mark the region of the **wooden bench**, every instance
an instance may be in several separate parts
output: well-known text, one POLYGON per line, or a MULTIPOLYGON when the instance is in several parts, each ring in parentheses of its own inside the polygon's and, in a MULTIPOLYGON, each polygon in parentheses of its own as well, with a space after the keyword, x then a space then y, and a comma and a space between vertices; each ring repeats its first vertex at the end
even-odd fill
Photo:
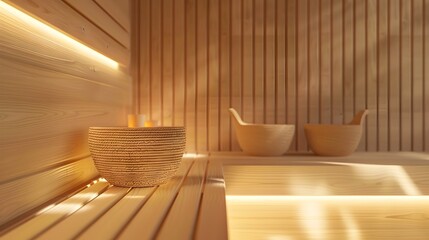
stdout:
POLYGON ((124 188, 112 186, 103 179, 96 180, 77 193, 58 203, 54 204, 35 214, 29 219, 18 226, 6 232, 1 239, 103 239, 224 239, 228 239, 225 197, 225 185, 223 180, 222 165, 217 162, 210 162, 207 157, 188 157, 183 159, 182 164, 176 176, 165 184, 149 188, 124 188))
MULTIPOLYGON (((254 157, 246 156, 241 153, 213 153, 208 156, 185 157, 176 176, 165 184, 150 188, 122 188, 109 185, 105 180, 99 179, 64 200, 52 205, 37 213, 17 227, 4 231, 0 239, 185 239, 266 239, 276 232, 282 236, 292 236, 298 239, 305 237, 312 230, 300 225, 302 216, 290 208, 297 209, 301 199, 334 204, 356 210, 357 214, 348 215, 356 221, 367 222, 367 218, 373 219, 373 223, 358 228, 362 234, 374 235, 373 239, 381 239, 377 236, 388 236, 393 230, 397 234, 412 236, 416 239, 425 239, 428 233, 426 212, 429 207, 429 155, 425 153, 356 153, 350 156, 337 158, 321 157, 309 154, 294 154, 278 157, 254 157), (390 207, 378 200, 378 196, 387 199, 393 196, 396 205, 390 207), (321 182, 326 191, 319 200, 316 190, 321 182), (264 196, 272 203, 277 201, 275 205, 264 202, 264 196), (335 199, 348 198, 344 203, 335 199), (228 220, 229 232, 227 225, 227 205, 228 201, 228 220), (365 200, 360 204, 360 195, 365 200)), ((335 237, 338 229, 344 222, 336 212, 325 218, 335 223, 323 233, 330 239, 335 237)), ((320 220, 316 215, 316 219, 309 218, 311 222, 320 220)), ((344 227, 341 231, 347 232, 348 228, 344 227)))

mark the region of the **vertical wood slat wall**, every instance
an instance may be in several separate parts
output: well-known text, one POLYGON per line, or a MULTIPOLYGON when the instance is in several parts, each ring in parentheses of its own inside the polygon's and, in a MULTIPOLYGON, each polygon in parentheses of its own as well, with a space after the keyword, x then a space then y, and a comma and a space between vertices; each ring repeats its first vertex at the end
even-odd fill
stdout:
POLYGON ((187 129, 187 152, 226 151, 239 149, 228 112, 229 106, 237 109, 245 121, 257 123, 283 123, 296 124, 297 131, 291 151, 308 151, 303 128, 304 123, 328 123, 341 124, 350 121, 356 112, 366 108, 370 110, 359 151, 429 151, 429 84, 426 70, 429 66, 428 36, 429 30, 429 0, 155 0, 141 0, 140 5, 140 90, 139 111, 164 125, 184 125, 187 129))

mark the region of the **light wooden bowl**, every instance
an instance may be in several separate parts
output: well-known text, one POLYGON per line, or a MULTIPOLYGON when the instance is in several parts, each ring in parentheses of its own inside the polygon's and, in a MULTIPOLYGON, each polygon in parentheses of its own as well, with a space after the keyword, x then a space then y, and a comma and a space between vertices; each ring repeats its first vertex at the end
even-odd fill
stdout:
POLYGON ((236 135, 241 149, 247 154, 259 156, 279 156, 285 154, 288 150, 292 141, 295 131, 295 126, 287 124, 251 124, 243 122, 237 112, 232 107, 229 110, 232 116, 234 126, 236 130, 236 135))
POLYGON ((310 148, 315 154, 323 156, 347 156, 354 152, 359 144, 361 138, 364 119, 368 112, 367 110, 360 111, 349 124, 341 125, 315 124, 308 124, 304 125, 305 134, 310 148))
POLYGON ((128 187, 147 187, 161 184, 174 176, 181 162, 185 146, 185 131, 184 127, 152 127, 148 128, 142 127, 137 128, 119 127, 91 127, 89 130, 89 148, 96 167, 102 177, 103 177, 110 183, 117 186, 128 187))

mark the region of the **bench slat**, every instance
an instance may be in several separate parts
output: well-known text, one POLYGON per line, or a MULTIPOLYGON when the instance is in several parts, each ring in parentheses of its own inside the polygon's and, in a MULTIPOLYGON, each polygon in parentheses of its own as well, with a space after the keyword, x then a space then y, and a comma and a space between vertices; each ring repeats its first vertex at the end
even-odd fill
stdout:
POLYGON ((207 163, 206 159, 200 159, 202 160, 195 161, 180 191, 163 224, 157 237, 157 239, 191 239, 194 233, 194 228, 198 214, 202 191, 205 175, 207 163))
POLYGON ((130 192, 113 207, 78 238, 79 239, 108 239, 112 238, 118 234, 141 207, 147 200, 156 189, 156 187, 149 188, 134 188, 130 190, 130 192))
POLYGON ((223 174, 222 164, 218 162, 210 161, 208 166, 206 182, 203 195, 196 232, 195 239, 208 240, 215 240, 228 239, 226 207, 225 192, 225 184, 223 174))
POLYGON ((126 195, 130 188, 111 187, 105 192, 70 216, 59 223, 40 236, 38 239, 69 239, 74 238, 97 219, 106 212, 121 199, 126 195))
POLYGON ((175 177, 174 177, 166 183, 159 186, 152 196, 148 200, 140 211, 136 215, 120 235, 118 239, 135 239, 138 235, 138 239, 153 239, 173 203, 176 196, 192 164, 191 159, 186 161, 183 161, 175 177))
POLYGON ((7 239, 13 240, 18 239, 31 239, 35 237, 42 232, 47 229, 51 226, 60 221, 80 208, 95 198, 104 191, 110 185, 106 182, 99 182, 87 188, 86 188, 60 203, 54 206, 43 212, 4 235, 2 238, 7 239))

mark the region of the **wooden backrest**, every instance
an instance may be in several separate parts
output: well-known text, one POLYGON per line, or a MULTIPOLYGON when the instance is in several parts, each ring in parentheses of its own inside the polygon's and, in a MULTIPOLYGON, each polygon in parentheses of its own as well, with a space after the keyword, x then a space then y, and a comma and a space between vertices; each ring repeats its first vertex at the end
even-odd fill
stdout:
POLYGON ((89 181, 98 175, 90 157, 87 145, 87 132, 89 126, 126 126, 126 114, 131 110, 131 90, 132 82, 127 69, 130 59, 130 9, 128 1, 103 0, 89 1, 55 1, 37 0, 33 1, 16 0, 1 2, 0 13, 0 175, 0 229, 12 220, 33 209, 89 181), (119 63, 119 68, 113 68, 89 56, 89 51, 80 52, 66 44, 44 30, 36 28, 30 23, 24 21, 11 9, 5 2, 57 28, 93 49, 119 63))

